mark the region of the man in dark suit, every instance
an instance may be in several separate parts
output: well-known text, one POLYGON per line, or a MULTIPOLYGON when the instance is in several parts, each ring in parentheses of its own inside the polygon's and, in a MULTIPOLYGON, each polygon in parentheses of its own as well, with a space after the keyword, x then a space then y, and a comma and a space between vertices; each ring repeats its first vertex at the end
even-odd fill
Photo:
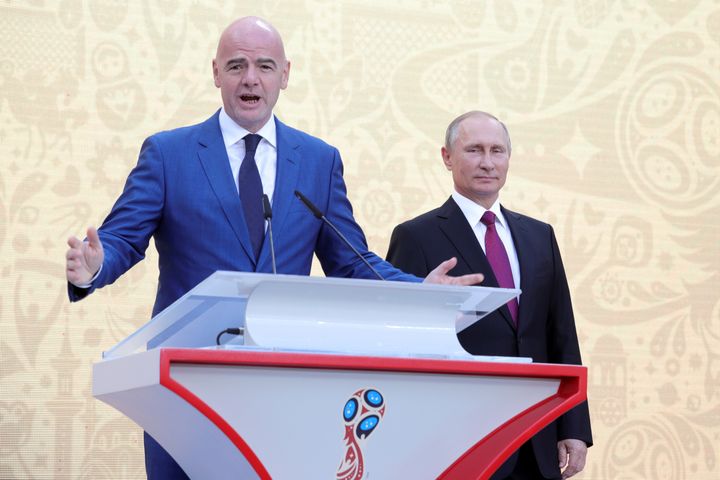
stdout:
MULTIPOLYGON (((281 90, 287 87, 290 68, 279 33, 268 22, 256 17, 244 17, 230 24, 221 35, 213 68, 214 85, 220 89, 224 107, 203 123, 153 135, 144 142, 137 165, 128 177, 125 188, 100 229, 89 228, 85 242, 73 236, 67 240, 66 269, 69 298, 74 302, 113 282, 142 258, 152 236, 159 254, 159 281, 153 315, 157 314, 216 270, 271 272, 271 261, 261 202, 263 191, 272 201, 278 273, 309 275, 313 253, 318 257, 327 276, 374 278, 373 272, 324 224, 312 216, 293 194, 296 189, 312 200, 386 280, 421 281, 418 277, 403 273, 368 250, 364 235, 354 219, 344 183, 339 151, 321 140, 283 124, 272 114, 281 90)), ((146 467, 150 479, 187 478, 179 466, 151 436, 145 435, 146 467)), ((424 281, 468 285, 482 281, 482 274, 453 279, 446 274, 456 263, 452 259, 428 274, 424 281)))
MULTIPOLYGON (((495 117, 484 112, 474 111, 460 116, 449 125, 441 152, 445 166, 451 171, 454 184, 452 196, 440 207, 399 225, 393 231, 387 259, 397 267, 420 276, 426 274, 448 257, 456 257, 458 261, 451 274, 482 272, 485 276, 484 286, 519 287, 523 291, 518 301, 512 301, 458 334, 460 342, 469 353, 481 355, 531 357, 535 362, 580 364, 581 360, 567 280, 554 234, 550 225, 506 209, 499 204, 499 192, 505 183, 511 154, 511 143, 507 127, 495 117)), ((567 478, 584 469, 587 447, 593 443, 586 401, 570 411, 537 434, 502 465, 493 478, 529 479, 544 478, 567 478)))

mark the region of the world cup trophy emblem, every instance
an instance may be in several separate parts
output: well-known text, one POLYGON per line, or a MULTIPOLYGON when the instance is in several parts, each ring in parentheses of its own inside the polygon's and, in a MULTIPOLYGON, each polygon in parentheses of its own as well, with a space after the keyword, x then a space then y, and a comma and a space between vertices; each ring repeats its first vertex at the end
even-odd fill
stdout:
POLYGON ((378 390, 371 388, 367 388, 356 391, 345 404, 342 413, 345 426, 344 442, 346 447, 345 452, 337 471, 336 480, 361 480, 365 473, 364 459, 362 449, 371 433, 376 429, 385 412, 385 402, 383 396, 378 390))

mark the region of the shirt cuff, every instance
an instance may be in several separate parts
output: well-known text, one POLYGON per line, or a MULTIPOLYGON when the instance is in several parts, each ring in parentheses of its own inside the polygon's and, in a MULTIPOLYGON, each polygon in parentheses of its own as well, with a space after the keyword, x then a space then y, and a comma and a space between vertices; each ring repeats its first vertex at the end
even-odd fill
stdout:
POLYGON ((78 284, 71 282, 70 283, 76 287, 78 288, 85 289, 92 287, 92 283, 97 279, 103 267, 102 264, 98 270, 95 275, 91 278, 89 282, 85 284, 78 284))

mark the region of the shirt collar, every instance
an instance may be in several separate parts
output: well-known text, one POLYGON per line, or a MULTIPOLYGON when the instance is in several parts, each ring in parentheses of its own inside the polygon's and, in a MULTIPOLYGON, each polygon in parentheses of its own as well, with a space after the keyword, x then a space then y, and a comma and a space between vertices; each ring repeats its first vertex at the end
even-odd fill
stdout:
MULTIPOLYGON (((227 148, 237 143, 251 132, 237 124, 226 112, 223 107, 220 112, 219 117, 219 123, 225 147, 227 148)), ((276 148, 276 127, 274 114, 273 113, 266 123, 256 133, 276 148)))
MULTIPOLYGON (((485 213, 486 209, 472 200, 453 190, 452 197, 466 218, 469 224, 473 227, 479 223, 482 216, 485 213)), ((496 222, 499 222, 503 227, 507 228, 507 224, 506 222, 500 206, 499 197, 488 210, 494 213, 496 217, 496 222)))

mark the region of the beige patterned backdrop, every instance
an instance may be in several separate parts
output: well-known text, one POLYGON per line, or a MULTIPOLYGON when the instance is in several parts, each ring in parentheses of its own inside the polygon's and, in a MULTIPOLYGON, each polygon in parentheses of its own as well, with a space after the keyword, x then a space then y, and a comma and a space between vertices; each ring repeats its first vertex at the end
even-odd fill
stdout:
POLYGON ((276 108, 281 119, 336 144, 343 153, 350 196, 373 249, 384 255, 393 225, 440 204, 448 196, 452 181, 440 163, 439 148, 445 126, 457 113, 477 108, 496 113, 510 126, 514 146, 509 183, 502 196, 506 206, 555 224, 571 284, 584 359, 590 370, 589 391, 596 446, 591 449, 583 479, 720 479, 720 45, 720 2, 716 0, 549 0, 543 1, 313 0, 248 2, 216 0, 1 0, 0 5, 0 479, 134 479, 144 477, 140 429, 90 394, 91 365, 108 348, 148 320, 157 275, 155 252, 114 285, 75 305, 67 302, 63 266, 66 237, 102 220, 119 192, 145 135, 205 119, 219 106, 219 92, 212 86, 211 61, 219 32, 234 17, 254 13, 268 18, 283 34, 292 64, 290 84, 276 108))

